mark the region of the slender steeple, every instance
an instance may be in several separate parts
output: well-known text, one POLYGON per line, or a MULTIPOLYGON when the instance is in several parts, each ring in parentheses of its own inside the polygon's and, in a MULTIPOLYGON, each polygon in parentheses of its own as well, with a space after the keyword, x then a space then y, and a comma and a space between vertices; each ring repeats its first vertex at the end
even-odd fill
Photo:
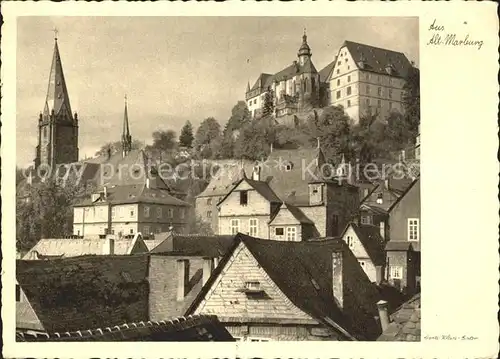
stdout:
POLYGON ((129 123, 128 116, 127 101, 127 97, 125 94, 125 103, 124 116, 123 125, 122 138, 122 142, 123 156, 125 156, 131 151, 132 147, 132 139, 130 133, 129 123))
POLYGON ((45 102, 43 109, 40 113, 38 120, 38 143, 35 162, 35 167, 42 165, 51 167, 60 164, 70 163, 78 161, 78 121, 77 114, 72 113, 70 102, 57 40, 57 30, 55 29, 54 47, 45 102))
POLYGON ((301 66, 305 63, 306 59, 310 59, 312 55, 311 50, 307 42, 306 28, 305 30, 304 28, 303 41, 301 47, 300 47, 298 52, 299 62, 301 66))
POLYGON ((68 120, 73 120, 68 91, 67 88, 63 71, 62 63, 57 40, 57 31, 55 28, 55 41, 49 80, 45 104, 43 112, 43 120, 47 119, 53 114, 57 117, 68 120))

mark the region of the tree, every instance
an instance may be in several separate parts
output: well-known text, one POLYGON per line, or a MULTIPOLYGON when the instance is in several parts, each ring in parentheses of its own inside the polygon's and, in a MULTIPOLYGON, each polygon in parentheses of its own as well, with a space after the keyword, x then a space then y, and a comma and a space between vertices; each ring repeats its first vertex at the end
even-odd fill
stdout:
POLYGON ((187 121, 181 130, 181 133, 179 139, 179 145, 182 147, 192 148, 193 143, 194 139, 193 129, 192 125, 190 121, 187 121))
POLYGON ((387 126, 385 122, 380 121, 376 121, 378 115, 368 115, 360 118, 359 122, 352 127, 351 144, 352 153, 356 154, 362 164, 371 163, 374 159, 386 157, 390 149, 391 141, 387 137, 387 126))
POLYGON ((193 210, 193 212, 191 216, 190 214, 190 219, 187 226, 187 233, 189 234, 210 235, 214 235, 214 233, 209 223, 204 221, 200 216, 195 215, 193 210))
POLYGON ((215 158, 219 150, 222 139, 221 129, 220 125, 215 118, 210 117, 202 121, 196 132, 195 139, 196 149, 199 154, 201 158, 215 158))
POLYGON ((242 128, 250 123, 251 119, 251 115, 248 109, 245 101, 238 101, 236 105, 232 109, 231 116, 225 126, 223 131, 220 150, 218 158, 233 158, 235 150, 236 140, 240 133, 242 128))
POLYGON ((152 135, 153 139, 153 143, 151 146, 152 149, 163 151, 168 151, 174 149, 177 145, 177 135, 175 131, 171 130, 164 131, 158 130, 160 131, 154 131, 152 135))
POLYGON ((16 202, 16 246, 18 250, 28 250, 34 246, 41 238, 59 238, 72 235, 73 217, 73 211, 72 207, 74 199, 84 196, 89 194, 92 189, 86 187, 82 184, 78 183, 72 178, 68 178, 63 180, 54 178, 47 178, 43 181, 37 181, 29 187, 27 196, 16 202))
POLYGON ((275 108, 274 103, 274 91, 270 88, 269 87, 264 96, 264 100, 262 113, 262 117, 264 117, 273 116, 275 108))
POLYGON ((413 66, 409 70, 406 79, 405 84, 403 88, 403 97, 404 117, 408 130, 413 138, 417 136, 418 130, 418 126, 420 123, 420 78, 419 69, 413 66))
POLYGON ((218 158, 224 159, 233 158, 235 150, 236 143, 235 138, 239 133, 236 131, 231 130, 227 123, 223 132, 220 149, 218 158))
POLYGON ((242 128, 235 149, 234 154, 236 158, 254 160, 258 160, 268 156, 270 149, 270 145, 276 141, 277 135, 276 128, 272 121, 264 119, 255 119, 242 128))
MULTIPOLYGON (((122 142, 120 141, 116 141, 114 142, 109 142, 105 144, 96 152, 94 156, 97 157, 103 156, 112 155, 116 153, 121 153, 123 149, 122 142)), ((132 150, 136 150, 141 148, 142 146, 143 148, 143 142, 139 140, 133 140, 132 143, 132 150)))

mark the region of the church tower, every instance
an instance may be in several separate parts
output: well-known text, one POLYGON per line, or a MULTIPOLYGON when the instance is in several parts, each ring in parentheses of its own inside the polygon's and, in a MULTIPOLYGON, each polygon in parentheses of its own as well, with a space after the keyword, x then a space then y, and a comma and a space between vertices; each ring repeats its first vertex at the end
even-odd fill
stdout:
POLYGON ((297 55, 299 59, 299 63, 301 67, 302 66, 309 60, 310 60, 312 55, 311 50, 307 42, 307 36, 305 31, 304 29, 303 40, 301 47, 300 47, 297 55))
POLYGON ((124 118, 123 122, 122 141, 122 152, 124 158, 132 149, 132 138, 130 134, 130 131, 128 117, 127 102, 127 98, 125 95, 125 103, 124 118))
POLYGON ((39 116, 38 125, 38 145, 36 151, 35 167, 38 168, 41 164, 50 168, 59 164, 71 163, 78 161, 78 119, 76 113, 72 114, 69 98, 56 36, 46 99, 43 111, 39 116))

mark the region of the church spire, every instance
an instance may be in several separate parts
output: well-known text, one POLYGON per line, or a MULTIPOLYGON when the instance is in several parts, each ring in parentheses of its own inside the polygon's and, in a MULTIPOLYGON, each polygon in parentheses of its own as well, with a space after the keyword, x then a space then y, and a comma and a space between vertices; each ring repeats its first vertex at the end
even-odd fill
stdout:
POLYGON ((298 52, 299 62, 302 66, 304 64, 306 59, 310 58, 312 55, 311 50, 307 42, 307 38, 306 29, 304 29, 303 39, 302 44, 298 52))
POLYGON ((55 29, 54 48, 50 73, 47 94, 43 114, 43 119, 48 120, 53 113, 55 117, 69 120, 73 120, 73 118, 67 88, 63 71, 62 63, 57 40, 57 29, 55 29))
POLYGON ((130 133, 129 123, 128 116, 127 101, 127 97, 125 94, 125 103, 124 116, 123 125, 122 138, 122 142, 123 156, 125 156, 131 151, 132 147, 132 139, 130 133))

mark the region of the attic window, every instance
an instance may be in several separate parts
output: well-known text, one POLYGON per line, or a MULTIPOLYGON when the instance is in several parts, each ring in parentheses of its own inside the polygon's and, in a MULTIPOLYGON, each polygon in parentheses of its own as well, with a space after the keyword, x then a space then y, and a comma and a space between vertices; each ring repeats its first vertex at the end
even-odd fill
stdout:
POLYGON ((248 291, 261 291, 260 282, 256 281, 248 281, 246 282, 245 283, 245 290, 248 291))
POLYGON ((241 191, 240 194, 240 205, 247 205, 248 203, 248 191, 241 191))

